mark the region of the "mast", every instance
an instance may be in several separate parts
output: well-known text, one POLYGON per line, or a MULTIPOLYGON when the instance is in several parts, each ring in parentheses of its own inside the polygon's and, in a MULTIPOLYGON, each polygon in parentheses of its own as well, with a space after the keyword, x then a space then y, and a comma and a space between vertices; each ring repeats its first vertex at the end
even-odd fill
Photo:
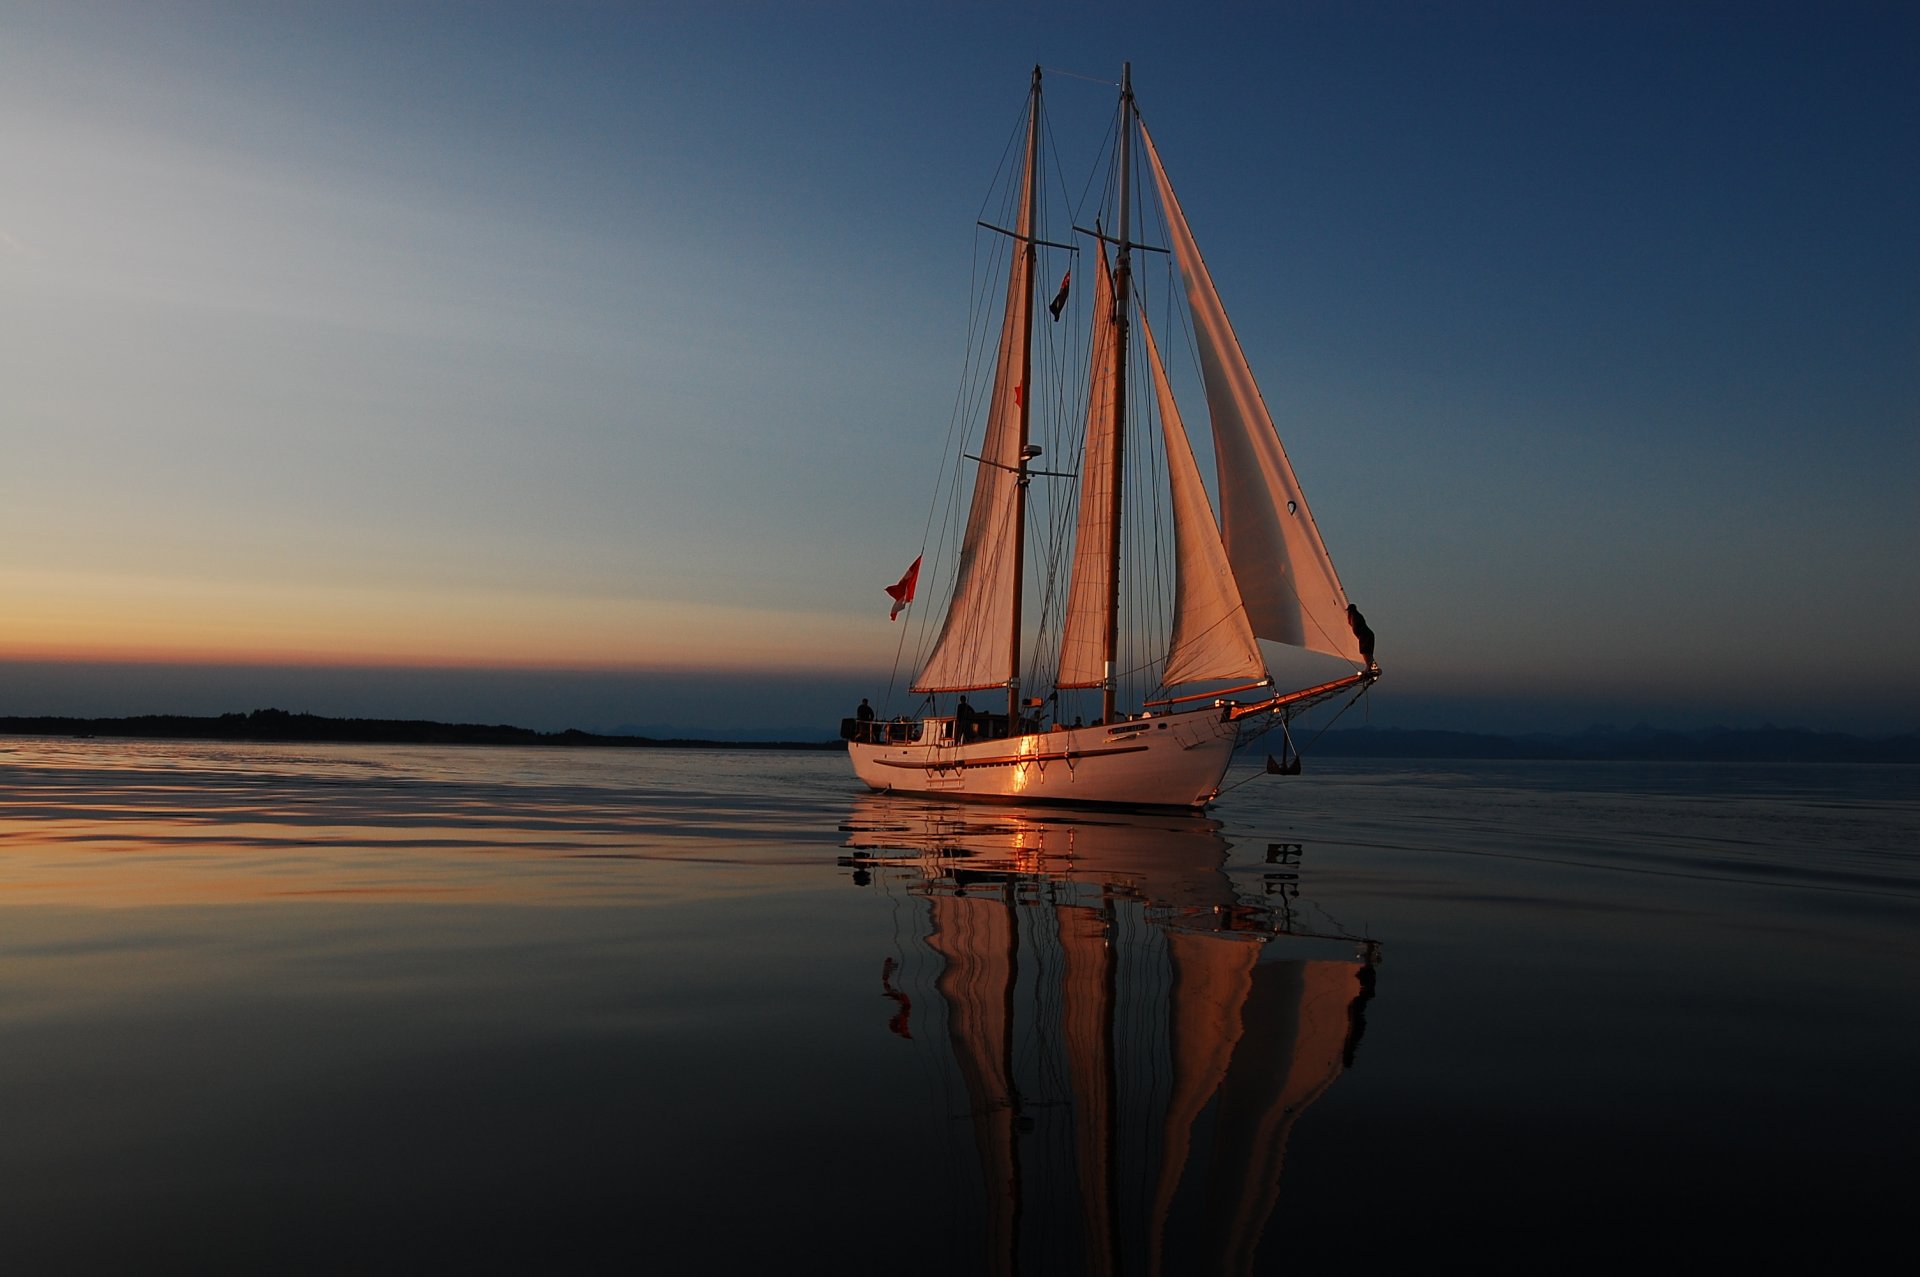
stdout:
POLYGON ((1023 278, 1021 286, 1028 303, 1024 308, 1018 377, 1018 468, 1012 526, 1013 583, 1011 603, 1008 678, 1008 732, 1020 733, 1020 682, 1022 607, 1024 580, 1024 527, 1030 478, 1028 473, 1031 403, 1032 332, 1033 318, 1032 296, 1037 263, 1036 218, 1041 67, 1034 65, 1029 107, 1025 181, 1027 194, 1019 230, 1023 278))
POLYGON ((913 691, 931 693, 1005 688, 1012 713, 1018 711, 1025 510, 1031 459, 1039 453, 1028 441, 1031 409, 1027 392, 1032 370, 1032 310, 1037 267, 1036 214, 1033 207, 1038 179, 1040 73, 1036 66, 1030 93, 1025 162, 1017 171, 1018 199, 1013 226, 979 225, 1017 241, 1009 255, 992 386, 972 496, 955 571, 954 586, 939 635, 912 685, 913 691))
POLYGON ((1130 326, 1131 270, 1130 211, 1130 165, 1134 112, 1130 73, 1131 63, 1124 63, 1119 135, 1118 232, 1114 285, 1115 399, 1112 450, 1108 560, 1109 568, 1107 611, 1104 641, 1105 676, 1102 693, 1102 721, 1113 722, 1116 704, 1115 671, 1119 646, 1120 567, 1124 445, 1127 416, 1127 349, 1130 326))

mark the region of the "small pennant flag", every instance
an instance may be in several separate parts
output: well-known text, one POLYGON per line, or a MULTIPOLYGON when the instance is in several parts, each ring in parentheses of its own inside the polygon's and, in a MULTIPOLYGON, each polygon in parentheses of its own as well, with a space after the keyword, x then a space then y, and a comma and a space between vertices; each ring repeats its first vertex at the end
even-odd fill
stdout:
POLYGON ((914 598, 922 557, 916 557, 911 566, 896 584, 885 587, 885 592, 895 600, 889 614, 889 620, 897 619, 898 615, 914 598))
POLYGON ((1013 388, 1013 399, 1016 407, 1022 406, 1024 387, 1016 384, 1013 388))
POLYGON ((1053 320, 1057 322, 1067 301, 1070 289, 1071 271, 1064 273, 1058 292, 1049 305, 1049 310, 1053 320))

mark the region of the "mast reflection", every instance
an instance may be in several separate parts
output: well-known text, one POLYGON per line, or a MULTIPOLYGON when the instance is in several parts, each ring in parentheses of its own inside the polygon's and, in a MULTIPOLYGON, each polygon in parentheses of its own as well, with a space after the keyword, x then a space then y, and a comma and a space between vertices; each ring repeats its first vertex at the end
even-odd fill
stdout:
POLYGON ((1218 823, 1197 816, 1070 812, 934 803, 876 795, 858 800, 844 827, 854 881, 906 897, 913 924, 881 971, 893 1031, 930 1055, 953 1117, 966 1119, 980 1183, 986 1271, 1248 1272, 1278 1197, 1284 1153, 1293 1122, 1351 1065, 1373 989, 1380 946, 1320 920, 1298 896, 1297 848, 1271 848, 1263 893, 1235 889, 1218 823))

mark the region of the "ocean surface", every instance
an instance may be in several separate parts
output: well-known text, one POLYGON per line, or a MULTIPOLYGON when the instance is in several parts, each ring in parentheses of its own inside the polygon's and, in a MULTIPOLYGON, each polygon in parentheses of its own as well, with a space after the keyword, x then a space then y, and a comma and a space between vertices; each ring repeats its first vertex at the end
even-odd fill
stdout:
POLYGON ((1920 767, 1314 762, 1297 778, 1238 771, 1209 818, 1020 811, 864 795, 837 753, 247 745, 0 738, 0 1270, 11 1272, 470 1270, 901 1273, 1292 1272, 1314 1265, 1673 1269, 1738 1257, 1833 1266, 1905 1237, 1920 1127, 1920 767))

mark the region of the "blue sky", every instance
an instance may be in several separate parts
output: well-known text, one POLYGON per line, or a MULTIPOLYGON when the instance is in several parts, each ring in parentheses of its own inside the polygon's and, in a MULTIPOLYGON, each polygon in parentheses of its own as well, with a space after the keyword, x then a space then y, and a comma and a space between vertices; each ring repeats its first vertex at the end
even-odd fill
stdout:
POLYGON ((1613 720, 1785 722, 1873 731, 1920 726, 1920 235, 1920 8, 1910 5, 1256 5, 1196 6, 773 4, 186 4, 0 4, 0 713, 215 712, 258 705, 570 725, 755 721, 770 696, 786 721, 827 720, 893 660, 883 594, 917 545, 960 366, 973 222, 1035 62, 1047 66, 1055 129, 1102 124, 1112 93, 1065 73, 1111 78, 1131 58, 1138 93, 1346 584, 1382 638, 1373 722, 1525 729, 1613 720))

